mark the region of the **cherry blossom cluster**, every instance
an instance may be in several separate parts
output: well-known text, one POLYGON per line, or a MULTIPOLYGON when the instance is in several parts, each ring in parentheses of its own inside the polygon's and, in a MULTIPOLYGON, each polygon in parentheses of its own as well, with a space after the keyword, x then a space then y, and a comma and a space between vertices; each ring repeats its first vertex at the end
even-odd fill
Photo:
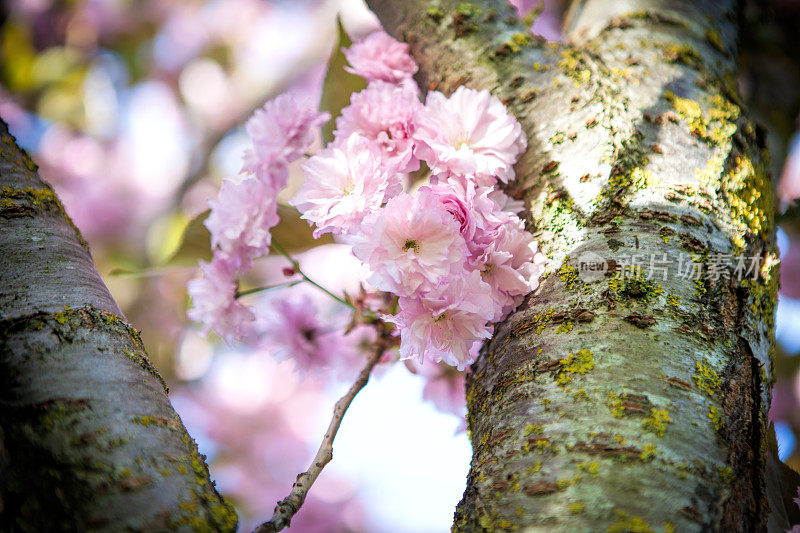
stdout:
MULTIPOLYGON (((521 126, 500 101, 488 92, 459 87, 450 97, 433 90, 422 103, 413 75, 418 68, 408 53, 408 46, 379 31, 344 51, 352 72, 368 80, 366 89, 354 94, 335 122, 334 139, 304 163, 305 182, 290 202, 314 228, 315 239, 327 233, 352 246, 352 253, 362 262, 367 288, 397 296, 395 309, 376 309, 384 321, 394 323, 400 336, 400 357, 443 362, 462 370, 474 361, 482 341, 492 335, 493 323, 501 320, 535 287, 544 268, 544 258, 517 214, 523 206, 495 187, 514 178, 514 165, 527 146, 521 126)), ((280 97, 253 116, 247 127, 254 146, 245 156, 245 180, 224 183, 207 223, 215 250, 215 261, 203 266, 204 276, 189 287, 196 304, 190 316, 216 330, 238 335, 236 324, 252 318, 252 312, 236 301, 230 270, 246 271, 255 257, 265 254, 270 243, 269 229, 277 223, 275 196, 286 183, 286 163, 299 157, 307 147, 314 129, 328 118, 280 97)))
POLYGON ((333 142, 305 163, 306 182, 291 202, 315 228, 316 237, 329 232, 352 244, 355 256, 362 260, 368 272, 367 281, 377 289, 399 296, 399 312, 384 319, 396 324, 401 335, 400 356, 443 361, 462 370, 474 360, 481 340, 491 337, 493 322, 500 320, 537 286, 544 259, 515 211, 521 207, 494 187, 498 181, 507 182, 514 176, 514 164, 527 145, 521 127, 498 99, 487 92, 460 87, 448 98, 440 92, 430 92, 423 106, 411 76, 417 69, 407 52, 407 47, 381 32, 371 35, 346 53, 354 72, 368 79, 368 88, 354 95, 337 119, 333 142), (430 184, 411 190, 408 174, 419 169, 423 160, 431 171, 430 184))
POLYGON ((245 152, 241 180, 225 179, 216 201, 210 201, 210 213, 205 223, 210 232, 214 256, 210 262, 201 262, 202 277, 189 282, 188 291, 195 305, 188 313, 189 318, 202 323, 222 336, 228 343, 247 336, 255 318, 253 311, 238 302, 236 277, 250 271, 254 259, 268 254, 271 241, 270 231, 279 221, 277 210, 277 195, 286 185, 288 177, 288 164, 300 158, 314 139, 314 131, 331 117, 326 113, 318 113, 309 105, 296 102, 290 95, 284 94, 265 104, 263 108, 256 111, 246 124, 245 128, 253 146, 245 152))

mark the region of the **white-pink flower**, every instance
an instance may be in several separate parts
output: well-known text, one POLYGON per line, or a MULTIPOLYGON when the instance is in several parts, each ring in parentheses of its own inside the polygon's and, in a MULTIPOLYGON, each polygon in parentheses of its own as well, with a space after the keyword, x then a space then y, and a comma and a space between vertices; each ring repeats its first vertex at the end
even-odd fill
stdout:
POLYGON ((421 115, 416 134, 418 141, 417 154, 428 163, 434 175, 439 174, 473 175, 480 185, 494 186, 496 179, 506 183, 515 176, 513 166, 528 144, 518 121, 509 114, 502 102, 485 90, 477 91, 461 86, 448 98, 439 92, 433 91, 427 94, 426 113, 421 115))
POLYGON ((368 266, 372 273, 368 279, 376 288, 403 296, 407 296, 433 287, 443 281, 460 275, 464 268, 466 244, 460 232, 459 224, 429 189, 421 189, 414 195, 404 193, 390 200, 385 207, 364 221, 361 234, 354 236, 354 254, 368 266))
POLYGON ((278 190, 286 185, 287 172, 286 165, 302 156, 313 140, 315 130, 329 120, 330 116, 327 112, 319 113, 307 102, 299 103, 287 92, 268 102, 248 119, 245 128, 253 144, 252 148, 245 151, 244 156, 243 172, 252 173, 278 190))
POLYGON ((493 319, 494 307, 488 285, 482 281, 477 270, 449 280, 432 290, 417 296, 401 297, 399 301, 401 310, 396 316, 384 318, 398 325, 401 338, 400 354, 402 358, 418 357, 421 361, 423 357, 437 362, 442 361, 463 370, 476 359, 481 340, 491 337, 492 328, 488 323, 493 319))
POLYGON ((211 244, 238 269, 244 272, 249 270, 254 258, 268 254, 271 240, 270 230, 278 223, 276 191, 262 181, 253 177, 246 177, 240 181, 224 180, 216 201, 209 201, 211 212, 205 223, 211 234, 211 244))
POLYGON ((346 137, 353 133, 359 133, 372 141, 379 147, 385 163, 403 173, 411 172, 419 169, 419 160, 413 154, 416 115, 423 109, 415 90, 406 86, 394 85, 380 81, 370 82, 366 89, 351 96, 351 104, 342 110, 342 114, 336 121, 337 130, 334 134, 338 137, 346 137))
POLYGON ((393 83, 399 83, 412 77, 418 68, 414 60, 409 54, 409 45, 396 40, 383 31, 378 30, 372 33, 364 39, 355 43, 348 49, 342 49, 350 65, 344 69, 370 81, 378 80, 393 83))
POLYGON ((249 334, 254 316, 251 310, 237 301, 236 296, 236 283, 234 279, 235 267, 228 261, 223 258, 216 257, 210 262, 200 262, 202 277, 191 280, 188 284, 188 292, 192 299, 193 307, 186 313, 190 319, 204 324, 204 331, 212 330, 224 338, 228 344, 232 344, 235 339, 245 337, 249 334))
POLYGON ((335 143, 308 160, 304 166, 306 181, 291 202, 302 214, 302 218, 317 225, 313 233, 315 238, 325 233, 346 234, 358 227, 365 216, 379 208, 388 198, 402 191, 402 176, 384 165, 378 148, 369 140, 357 134, 353 134, 340 143, 335 143))

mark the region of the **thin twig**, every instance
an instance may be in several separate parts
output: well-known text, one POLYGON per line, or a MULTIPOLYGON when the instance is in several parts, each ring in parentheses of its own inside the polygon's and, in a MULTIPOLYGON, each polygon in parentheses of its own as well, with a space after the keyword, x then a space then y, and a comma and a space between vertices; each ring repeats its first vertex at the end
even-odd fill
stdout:
POLYGON ((326 288, 311 279, 302 271, 298 262, 279 244, 273 238, 271 245, 274 249, 287 258, 291 263, 294 270, 308 282, 324 292, 342 304, 354 310, 357 310, 355 306, 351 303, 338 296, 326 288))
POLYGON ((253 533, 276 533, 288 527, 292 518, 301 507, 311 487, 324 468, 333 459, 333 452, 332 445, 344 416, 354 398, 367 383, 371 372, 391 343, 391 337, 386 325, 382 323, 378 338, 373 352, 356 380, 344 396, 335 403, 332 419, 314 459, 306 472, 299 474, 288 496, 279 502, 275 508, 273 516, 269 521, 261 524, 253 533))
POLYGON ((272 285, 257 287, 249 289, 238 291, 237 289, 235 296, 237 298, 248 295, 263 291, 279 288, 284 288, 291 287, 307 281, 304 279, 287 282, 272 285))

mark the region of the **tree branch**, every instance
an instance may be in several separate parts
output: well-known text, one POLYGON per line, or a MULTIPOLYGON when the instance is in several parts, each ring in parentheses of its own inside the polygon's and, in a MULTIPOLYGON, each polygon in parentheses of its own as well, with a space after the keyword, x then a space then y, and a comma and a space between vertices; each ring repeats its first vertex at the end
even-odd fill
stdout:
POLYGON ((308 470, 298 475, 289 495, 277 504, 272 519, 256 528, 255 533, 275 533, 289 527, 291 519, 301 507, 310 489, 324 468, 333 459, 333 443, 345 414, 351 403, 360 390, 367 384, 370 374, 385 352, 391 345, 391 334, 386 324, 381 322, 379 336, 375 344, 374 350, 355 381, 344 396, 337 401, 334 407, 332 418, 321 444, 308 470))
POLYGON ((88 249, 52 189, 38 177, 35 163, 17 145, 4 123, 0 122, 0 369, 0 531, 76 531, 119 530, 140 531, 193 529, 235 532, 237 516, 216 491, 202 455, 168 401, 164 381, 148 359, 138 332, 128 324, 94 267, 88 249))
POLYGON ((528 136, 528 150, 516 166, 517 176, 509 191, 526 200, 528 223, 553 266, 534 293, 496 329, 467 378, 468 419, 474 454, 464 496, 456 511, 453 531, 520 530, 586 531, 605 530, 761 530, 768 511, 764 489, 766 423, 772 379, 771 351, 777 278, 771 184, 761 134, 742 111, 735 85, 736 2, 704 0, 582 0, 572 12, 568 47, 542 42, 531 36, 503 1, 413 0, 402 2, 367 0, 388 33, 408 43, 421 69, 417 77, 424 88, 450 92, 460 85, 490 90, 513 110, 528 136), (713 257, 724 253, 759 258, 762 267, 759 279, 709 278, 706 270, 713 257), (669 259, 667 278, 627 282, 614 267, 632 256, 669 259), (679 257, 695 253, 704 276, 697 280, 679 275, 679 257), (608 266, 605 275, 581 277, 584 253, 608 266), (625 318, 647 316, 636 325, 625 318))

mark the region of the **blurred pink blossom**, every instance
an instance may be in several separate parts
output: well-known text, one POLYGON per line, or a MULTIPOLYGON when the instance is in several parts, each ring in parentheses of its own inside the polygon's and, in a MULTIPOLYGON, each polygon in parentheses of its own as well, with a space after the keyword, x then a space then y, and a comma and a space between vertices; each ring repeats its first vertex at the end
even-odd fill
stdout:
POLYGON ((211 262, 200 262, 202 277, 191 280, 188 284, 188 292, 192 299, 193 306, 186 314, 190 319, 204 324, 204 331, 213 330, 222 337, 229 344, 248 335, 254 319, 252 310, 242 305, 236 298, 236 289, 237 285, 234 280, 235 266, 228 261, 219 257, 215 257, 211 262))
POLYGON ((796 133, 789 145, 787 158, 785 160, 777 191, 778 197, 783 208, 784 208, 796 201, 800 200, 800 133, 796 133))
POLYGON ((260 180, 253 177, 247 177, 240 181, 225 180, 220 190, 218 199, 210 201, 211 212, 205 223, 211 234, 211 245, 236 268, 243 272, 248 271, 254 258, 268 254, 271 240, 270 229, 279 223, 276 191, 260 180))
POLYGON ((253 146, 245 152, 243 171, 253 174, 277 191, 285 186, 288 173, 285 165, 300 158, 312 143, 315 131, 331 117, 328 113, 318 113, 308 102, 298 103, 290 94, 284 93, 266 103, 263 107, 255 112, 248 120, 245 127, 253 146))
POLYGON ((422 391, 423 400, 430 402, 440 411, 452 414, 462 419, 462 423, 459 427, 458 432, 466 429, 466 416, 467 412, 465 386, 465 373, 459 371, 454 367, 446 364, 429 361, 419 362, 413 359, 407 359, 406 365, 412 373, 419 375, 426 381, 422 391))
POLYGON ((342 49, 350 65, 344 69, 370 81, 385 81, 391 83, 399 83, 412 77, 418 68, 414 60, 410 55, 408 44, 397 41, 382 30, 372 33, 364 39, 355 43, 348 49, 342 49))
MULTIPOLYGON (((210 371, 200 382, 173 388, 170 398, 185 424, 197 439, 202 452, 208 454, 211 473, 220 491, 236 505, 242 531, 251 531, 255 526, 271 517, 275 503, 286 496, 297 473, 305 469, 318 443, 314 430, 319 419, 329 413, 321 383, 308 378, 300 385, 292 361, 280 363, 259 353, 229 354, 217 356, 210 371)), ((356 486, 327 472, 316 483, 298 514, 292 520, 292 530, 322 533, 364 530, 364 512, 355 495, 356 486)))

